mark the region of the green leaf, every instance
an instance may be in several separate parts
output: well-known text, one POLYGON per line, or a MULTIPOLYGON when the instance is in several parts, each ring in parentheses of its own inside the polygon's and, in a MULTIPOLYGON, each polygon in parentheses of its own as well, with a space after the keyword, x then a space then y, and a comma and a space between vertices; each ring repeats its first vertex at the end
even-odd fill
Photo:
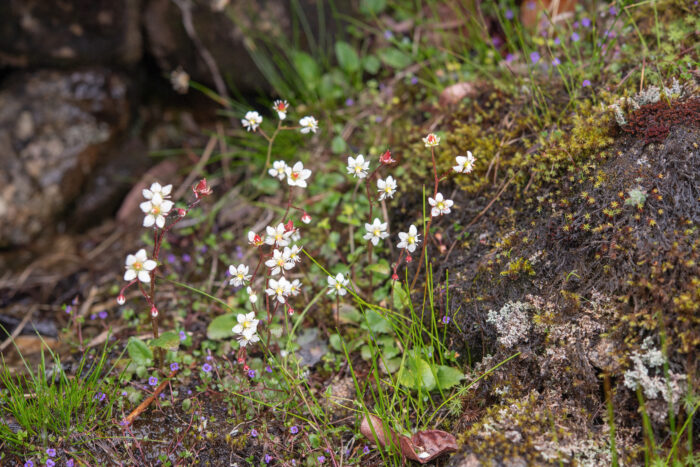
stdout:
POLYGON ((440 365, 437 369, 437 385, 442 389, 447 389, 456 385, 464 378, 464 374, 457 369, 449 366, 440 365))
POLYGON ((376 15, 380 13, 385 9, 387 4, 386 0, 361 0, 360 5, 360 10, 363 14, 368 15, 376 15))
POLYGON ((427 362, 421 358, 407 357, 405 364, 401 369, 398 376, 398 382, 405 387, 416 390, 420 389, 429 391, 435 388, 436 382, 431 367, 428 362, 427 362))
POLYGON ((398 358, 394 358, 386 360, 383 363, 385 367, 386 372, 392 374, 396 372, 399 368, 401 364, 402 358, 400 357, 396 357, 398 358))
POLYGON ((340 337, 339 334, 332 334, 329 339, 330 346, 337 352, 341 352, 343 348, 342 346, 342 342, 340 337))
POLYGON ((410 299, 402 284, 398 281, 394 281, 393 290, 393 303, 395 311, 400 311, 404 309, 409 306, 410 302, 409 301, 410 299))
POLYGON ((402 69, 406 67, 411 64, 413 60, 410 55, 396 48, 384 48, 377 51, 377 53, 382 61, 387 65, 394 68, 398 69, 402 69))
POLYGON ((384 262, 379 263, 374 263, 369 265, 364 269, 370 272, 377 273, 385 276, 389 276, 391 270, 388 264, 384 262))
POLYGON ((130 337, 127 344, 127 351, 131 359, 139 366, 149 366, 152 364, 153 356, 152 352, 144 342, 134 337, 130 337))
POLYGON ((157 339, 153 339, 148 345, 153 348, 158 347, 163 348, 169 350, 178 350, 180 342, 179 334, 174 331, 167 331, 159 336, 157 339))
POLYGON ((306 84, 308 90, 315 90, 319 80, 320 74, 320 70, 318 65, 314 59, 307 53, 299 51, 294 51, 292 54, 292 61, 296 70, 302 79, 306 84))
POLYGON ((388 333, 392 331, 392 328, 389 322, 382 316, 377 312, 371 309, 370 309, 365 312, 366 319, 366 323, 363 323, 363 327, 368 328, 375 333, 388 333))
POLYGON ((334 137, 331 143, 331 149, 334 154, 340 154, 342 153, 346 150, 347 146, 345 141, 340 135, 334 137))
POLYGON ((339 40, 335 45, 335 50, 339 65, 345 72, 352 73, 358 71, 360 68, 360 60, 356 52, 350 44, 339 40))
POLYGON ((369 55, 363 58, 363 67, 365 71, 371 74, 375 74, 379 71, 381 64, 380 60, 374 55, 369 55))
POLYGON ((372 354, 371 349, 369 345, 363 345, 360 350, 361 350, 361 356, 363 360, 367 361, 371 360, 372 356, 372 354))
POLYGON ((207 329, 207 338, 214 340, 220 340, 232 337, 233 333, 232 329, 237 323, 237 313, 231 313, 222 315, 212 320, 207 329))

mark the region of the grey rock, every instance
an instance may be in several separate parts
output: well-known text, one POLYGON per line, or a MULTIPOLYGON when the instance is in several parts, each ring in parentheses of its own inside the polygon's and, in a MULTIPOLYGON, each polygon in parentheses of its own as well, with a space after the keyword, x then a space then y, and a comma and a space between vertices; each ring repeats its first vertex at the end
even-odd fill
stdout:
POLYGON ((80 193, 85 181, 108 146, 127 125, 129 115, 126 80, 121 76, 99 68, 73 72, 47 71, 19 74, 10 79, 0 93, 0 205, 0 247, 26 244, 41 233, 49 233, 54 222, 61 215, 69 203, 80 193))

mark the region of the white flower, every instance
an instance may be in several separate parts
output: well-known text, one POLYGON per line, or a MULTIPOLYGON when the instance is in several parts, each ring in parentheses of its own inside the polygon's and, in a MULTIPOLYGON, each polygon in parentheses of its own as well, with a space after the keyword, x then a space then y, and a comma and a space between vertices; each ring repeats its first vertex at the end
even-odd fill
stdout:
POLYGON ((431 212, 431 216, 434 217, 441 215, 450 213, 450 207, 454 204, 452 200, 444 199, 442 193, 437 193, 434 200, 431 196, 428 200, 431 207, 432 206, 431 212))
POLYGON ((303 164, 301 161, 295 163, 293 167, 286 167, 285 171, 287 176, 287 181, 290 186, 298 186, 303 188, 307 187, 306 179, 310 177, 312 172, 308 169, 304 169, 303 164))
POLYGON ((269 245, 275 245, 281 247, 287 246, 289 243, 289 237, 293 234, 293 230, 287 231, 284 223, 279 223, 276 228, 269 226, 266 227, 266 234, 265 243, 269 245))
POLYGON ((431 133, 422 139, 425 145, 425 147, 433 147, 438 145, 440 141, 440 138, 436 135, 433 133, 431 133))
POLYGON ((241 264, 236 267, 230 265, 228 269, 229 273, 232 277, 229 282, 232 286, 239 287, 245 285, 250 280, 251 276, 248 274, 249 270, 248 265, 241 264))
POLYGON ((246 292, 248 293, 250 303, 254 303, 253 304, 257 302, 258 296, 256 292, 249 286, 246 288, 246 292))
POLYGON ((285 247, 284 251, 284 255, 286 255, 289 259, 291 261, 295 263, 301 261, 301 257, 300 254, 302 250, 303 247, 301 247, 297 245, 293 245, 291 248, 287 247, 285 247))
POLYGON ((359 154, 356 158, 348 157, 347 172, 355 177, 361 179, 366 177, 369 169, 369 161, 365 161, 363 154, 359 154))
POLYGON ((366 240, 370 240, 374 246, 378 245, 379 241, 389 236, 390 235, 386 232, 387 228, 387 223, 382 223, 379 218, 375 218, 372 224, 365 223, 366 233, 363 237, 366 240))
POLYGON ((286 114, 289 106, 288 102, 285 100, 275 100, 273 104, 273 109, 277 112, 280 119, 280 120, 284 120, 286 118, 286 114))
POLYGON ((456 161, 457 165, 453 166, 453 170, 458 173, 469 173, 473 170, 473 166, 475 159, 471 152, 472 151, 467 151, 467 156, 457 156, 456 161))
POLYGON ((306 224, 309 224, 312 220, 311 216, 306 212, 304 212, 301 218, 302 222, 306 224))
POLYGON ((165 219, 175 204, 172 201, 163 199, 160 193, 152 193, 150 200, 143 202, 139 205, 141 210, 146 214, 143 223, 143 227, 150 227, 155 224, 158 228, 163 228, 165 225, 165 219))
POLYGON ((270 273, 271 275, 284 274, 285 270, 293 269, 295 262, 289 258, 288 254, 289 248, 286 246, 284 252, 277 250, 273 250, 273 257, 265 262, 266 266, 271 269, 270 273))
POLYGON ((246 129, 248 131, 255 131, 262 122, 263 118, 259 114, 258 112, 254 111, 250 111, 246 113, 245 118, 241 120, 242 124, 246 129))
POLYGON ((337 293, 340 296, 344 296, 347 292, 346 288, 349 284, 349 280, 345 278, 342 273, 338 273, 335 277, 329 276, 327 278, 327 282, 329 290, 327 293, 329 295, 337 293))
POLYGON ((377 184, 378 192, 380 193, 379 200, 380 201, 384 200, 387 197, 392 198, 395 193, 397 188, 397 183, 390 174, 386 179, 387 180, 378 179, 377 184))
POLYGON ((290 295, 293 296, 297 296, 301 291, 301 284, 299 279, 296 279, 291 282, 290 287, 290 295))
POLYGON ((273 163, 273 167, 268 170, 268 172, 272 177, 276 177, 280 180, 283 180, 286 174, 287 164, 283 161, 280 160, 273 163))
POLYGON ((282 276, 279 280, 269 279, 268 285, 268 289, 266 289, 267 296, 275 296, 277 300, 281 303, 286 303, 286 297, 290 294, 291 290, 291 285, 287 279, 282 276))
POLYGON ((254 343, 259 341, 260 340, 258 335, 256 334, 242 334, 237 337, 237 341, 238 341, 241 347, 244 347, 251 343, 254 343))
POLYGON ((123 280, 130 281, 138 277, 138 280, 144 283, 149 283, 151 280, 149 272, 156 268, 157 264, 156 262, 147 258, 146 249, 141 249, 134 255, 128 255, 126 259, 126 271, 123 280))
POLYGON ((170 194, 172 190, 172 185, 170 184, 163 187, 158 183, 156 182, 151 185, 150 189, 143 189, 142 193, 145 199, 149 200, 152 199, 155 194, 159 194, 163 200, 164 199, 169 198, 170 194))
POLYGON ((418 239, 419 235, 415 226, 416 225, 410 225, 408 232, 399 232, 400 241, 397 245, 397 248, 401 249, 406 248, 409 252, 413 252, 421 241, 418 239))
POLYGON ((294 242, 298 242, 301 238, 300 230, 299 228, 295 228, 293 231, 293 232, 290 237, 290 240, 294 242))
POLYGON ((314 117, 310 116, 305 116, 298 122, 301 126, 301 133, 306 134, 310 132, 316 133, 318 129, 318 121, 314 117))
POLYGON ((241 314, 243 313, 237 315, 237 324, 231 330, 236 334, 242 334, 250 336, 256 333, 259 320, 255 318, 255 312, 251 312, 247 314, 241 314))
POLYGON ((252 245, 258 247, 264 244, 264 241, 262 237, 254 232, 255 231, 249 231, 248 234, 248 242, 252 245))

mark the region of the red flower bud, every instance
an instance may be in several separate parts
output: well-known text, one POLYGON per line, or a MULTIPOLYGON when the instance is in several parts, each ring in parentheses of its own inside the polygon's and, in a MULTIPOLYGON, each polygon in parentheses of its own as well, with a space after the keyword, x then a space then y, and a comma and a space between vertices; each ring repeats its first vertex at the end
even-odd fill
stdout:
POLYGON ((392 280, 396 281, 400 278, 399 277, 395 272, 392 276, 392 280))
POLYGON ((184 217, 186 214, 186 210, 182 208, 178 208, 178 213, 179 217, 184 217))
POLYGON ((212 191, 211 187, 208 186, 206 178, 202 178, 196 185, 194 185, 192 189, 197 199, 211 195, 212 191))
POLYGON ((380 157, 380 163, 383 164, 387 165, 396 162, 391 156, 391 152, 392 151, 388 150, 387 151, 383 153, 380 157))
POLYGON ((154 306, 152 306, 151 311, 151 316, 154 318, 158 316, 158 309, 154 306))
POLYGON ((249 367, 246 363, 243 368, 245 372, 246 370, 246 373, 249 369, 249 367))
POLYGON ((122 292, 120 293, 117 298, 117 301, 118 305, 123 305, 126 301, 126 299, 122 292))
POLYGON ((406 260, 407 264, 408 263, 412 262, 412 257, 409 255, 407 255, 406 260))
POLYGON ((289 232, 294 230, 294 228, 293 221, 290 219, 285 226, 285 232, 289 232))
POLYGON ((238 363, 240 364, 244 364, 245 362, 245 358, 241 357, 239 358, 238 359, 238 363))
POLYGON ((310 223, 312 219, 310 215, 306 212, 304 212, 301 218, 302 222, 306 224, 308 224, 310 223))

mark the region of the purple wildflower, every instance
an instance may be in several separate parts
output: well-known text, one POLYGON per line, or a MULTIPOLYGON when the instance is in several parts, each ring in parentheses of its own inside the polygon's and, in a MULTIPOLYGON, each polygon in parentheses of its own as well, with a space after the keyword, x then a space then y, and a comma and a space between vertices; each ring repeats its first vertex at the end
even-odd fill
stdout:
POLYGON ((66 462, 66 467, 73 467, 74 465, 74 460, 72 459, 68 459, 66 462))
POLYGON ((555 45, 559 45, 561 41, 559 37, 555 37, 557 38, 554 38, 553 43, 555 45))
POLYGON ((571 40, 574 42, 578 42, 580 39, 580 35, 578 33, 574 32, 571 36, 571 40))
POLYGON ((158 383, 158 378, 154 376, 150 376, 152 377, 149 377, 148 384, 151 386, 156 386, 158 383))
POLYGON ((94 313, 93 312, 90 316, 90 320, 95 320, 97 317, 98 316, 94 313))
POLYGON ((581 24, 583 27, 588 28, 591 26, 591 21, 589 18, 585 17, 581 19, 581 24))
POLYGON ((345 102, 345 105, 348 107, 350 107, 354 105, 354 100, 351 98, 347 98, 345 102))
POLYGON ((209 363, 205 363, 202 367, 202 370, 207 373, 211 372, 212 368, 212 367, 209 363))
POLYGON ((45 466, 48 467, 54 467, 56 462, 51 459, 47 459, 45 466))
POLYGON ((236 245, 236 255, 238 259, 242 259, 244 255, 244 253, 242 248, 239 244, 237 247, 236 245))
MULTIPOLYGON (((616 7, 615 6, 611 6, 609 9, 609 11, 610 15, 615 16, 618 14, 618 11, 616 7)), ((696 2, 697 4, 697 1, 696 2)))
POLYGON ((379 123, 383 120, 381 116, 376 116, 375 118, 375 122, 378 123, 379 123))
POLYGON ((125 397, 128 396, 128 392, 124 390, 124 391, 121 392, 121 396, 125 397))
POLYGON ((27 460, 24 465, 24 467, 34 467, 34 464, 32 460, 27 460))
POLYGON ((530 53, 530 58, 532 63, 535 64, 539 61, 541 57, 539 53, 536 51, 534 51, 530 53))
POLYGON ((269 373, 272 373, 272 369, 268 364, 265 368, 265 371, 269 373))
POLYGON ((535 1, 529 1, 526 6, 530 10, 534 10, 536 7, 536 5, 535 1))
POLYGON ((325 456, 322 455, 317 457, 317 461, 321 464, 323 464, 324 463, 326 459, 325 456))
POLYGON ((98 317, 103 320, 107 318, 108 316, 108 312, 103 310, 98 313, 98 317))
POLYGON ((256 374, 256 371, 252 369, 248 371, 248 374, 249 378, 255 378, 256 374))
POLYGON ((297 426, 295 425, 294 425, 290 428, 290 432, 293 434, 297 434, 299 430, 297 426))
POLYGON ((72 310, 72 306, 70 305, 66 305, 65 309, 65 313, 67 314, 71 314, 72 310))
POLYGON ((591 86, 591 81, 587 79, 585 79, 584 81, 583 79, 582 86, 585 87, 591 86))
POLYGON ((446 325, 449 324, 449 323, 451 319, 449 316, 445 315, 442 319, 442 323, 446 325))
POLYGON ((205 357, 206 361, 212 361, 213 357, 210 355, 208 355, 205 357))
POLYGON ((365 454, 365 455, 369 454, 370 450, 370 449, 368 445, 365 445, 363 449, 363 454, 365 454))
POLYGON ((572 24, 572 26, 574 29, 578 29, 579 25, 579 23, 580 22, 576 21, 572 24))
POLYGON ((186 340, 187 337, 185 332, 184 331, 180 331, 179 334, 180 341, 182 341, 186 340))
POLYGON ((512 53, 508 53, 505 58, 506 63, 510 63, 511 62, 515 59, 515 55, 512 53))
POLYGON ((415 76, 413 76, 410 81, 412 85, 413 84, 414 85, 418 83, 418 78, 415 76))
POLYGON ((199 252, 202 254, 206 253, 208 251, 208 247, 206 245, 202 245, 199 249, 199 252))
POLYGON ((183 254, 182 258, 183 262, 188 263, 191 261, 191 256, 188 254, 183 254))
POLYGON ((95 394, 94 399, 95 399, 101 402, 106 398, 106 394, 102 392, 97 392, 99 393, 95 394))
POLYGON ((250 436, 254 438, 255 438, 259 435, 258 434, 257 430, 253 428, 250 433, 250 436))
POLYGON ((506 9, 505 14, 504 14, 506 19, 511 20, 514 18, 514 14, 512 10, 510 9, 506 9))
POLYGON ((170 370, 173 371, 178 371, 179 369, 179 364, 176 362, 174 362, 170 364, 170 370))
POLYGON ((53 448, 47 448, 46 450, 46 454, 50 457, 55 457, 56 455, 56 450, 53 448))
POLYGON ((389 30, 385 30, 384 33, 384 37, 386 40, 390 40, 394 37, 393 32, 389 30))
POLYGON ((170 263, 174 263, 176 260, 176 256, 174 254, 170 253, 167 256, 167 261, 170 263))
POLYGON ((272 456, 268 454, 267 453, 264 457, 264 461, 267 465, 268 464, 272 461, 272 456))
POLYGON ((555 67, 560 65, 561 64, 560 60, 556 57, 552 60, 551 64, 555 67))

